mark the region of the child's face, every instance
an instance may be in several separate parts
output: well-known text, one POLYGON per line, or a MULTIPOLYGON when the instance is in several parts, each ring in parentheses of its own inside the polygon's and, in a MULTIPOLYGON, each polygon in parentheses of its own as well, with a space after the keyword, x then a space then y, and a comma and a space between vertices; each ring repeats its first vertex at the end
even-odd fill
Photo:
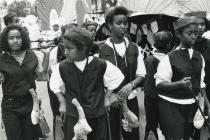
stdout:
POLYGON ((97 27, 93 25, 89 25, 88 27, 87 25, 87 30, 90 31, 93 37, 94 40, 96 33, 96 31, 97 27))
POLYGON ((197 17, 196 22, 198 26, 198 36, 202 36, 206 29, 205 21, 204 18, 198 18, 197 17))
POLYGON ((80 61, 84 59, 84 55, 85 55, 84 51, 80 50, 82 51, 78 50, 78 49, 76 45, 70 41, 64 38, 63 41, 64 46, 65 50, 65 54, 67 59, 73 61, 80 61))
POLYGON ((125 34, 128 27, 128 20, 127 16, 123 15, 116 15, 113 17, 113 21, 109 26, 110 30, 111 28, 112 35, 114 35, 114 36, 119 38, 123 38, 125 34))
POLYGON ((8 32, 8 36, 7 41, 8 39, 8 44, 10 48, 11 51, 19 51, 22 45, 22 38, 20 32, 18 30, 14 29, 15 30, 11 30, 8 32))
POLYGON ((185 47, 189 48, 193 46, 195 42, 196 38, 197 40, 198 29, 196 25, 194 24, 190 24, 192 25, 188 25, 186 28, 185 26, 183 30, 179 35, 180 40, 185 46, 185 47))

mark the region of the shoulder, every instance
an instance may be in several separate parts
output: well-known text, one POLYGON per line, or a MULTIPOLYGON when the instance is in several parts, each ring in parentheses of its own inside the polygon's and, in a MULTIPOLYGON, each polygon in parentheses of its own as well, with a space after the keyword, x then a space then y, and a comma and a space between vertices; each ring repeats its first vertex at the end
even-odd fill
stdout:
POLYGON ((34 51, 30 50, 26 50, 26 53, 30 56, 34 58, 34 57, 38 59, 38 55, 37 57, 38 53, 37 55, 34 51))
POLYGON ((61 61, 59 65, 60 68, 64 67, 70 64, 73 64, 73 62, 72 62, 67 59, 66 59, 62 61, 61 61))
POLYGON ((158 59, 153 56, 153 55, 149 55, 149 57, 148 55, 144 61, 147 62, 151 62, 156 60, 158 59))
POLYGON ((107 44, 107 41, 103 41, 105 42, 100 43, 99 47, 99 51, 107 50, 108 49, 112 50, 112 46, 111 48, 108 42, 107 44))
POLYGON ((102 66, 103 64, 103 66, 106 65, 107 62, 105 62, 107 61, 101 58, 95 57, 93 58, 97 63, 97 64, 102 66))
POLYGON ((177 53, 178 55, 180 51, 178 50, 173 50, 167 53, 168 57, 173 57, 177 55, 177 53))
POLYGON ((145 66, 149 66, 150 68, 150 65, 154 66, 158 65, 160 61, 154 56, 153 55, 149 55, 144 61, 145 62, 145 66))
POLYGON ((0 56, 0 62, 1 64, 10 57, 8 53, 1 53, 0 56))
MULTIPOLYGON (((208 44, 210 44, 210 39, 206 39, 205 37, 205 42, 208 44)), ((209 45, 209 47, 210 47, 210 46, 209 45)))

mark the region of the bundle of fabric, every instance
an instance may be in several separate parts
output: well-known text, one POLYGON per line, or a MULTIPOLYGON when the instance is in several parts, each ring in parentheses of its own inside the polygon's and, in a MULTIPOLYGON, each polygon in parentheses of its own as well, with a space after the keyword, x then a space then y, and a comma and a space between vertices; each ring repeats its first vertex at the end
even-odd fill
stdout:
POLYGON ((75 135, 72 140, 81 140, 79 139, 87 140, 87 136, 92 130, 87 121, 85 115, 84 111, 82 107, 79 102, 78 102, 76 98, 72 99, 73 106, 74 104, 77 109, 79 117, 79 119, 77 123, 74 127, 74 133, 75 135))
POLYGON ((39 107, 39 101, 36 91, 32 88, 30 89, 29 90, 30 95, 31 94, 33 101, 33 108, 31 113, 31 117, 32 123, 33 124, 35 125, 39 123, 40 116, 39 107))
POLYGON ((135 128, 139 126, 139 124, 138 117, 129 109, 127 105, 127 101, 125 100, 123 100, 122 107, 122 108, 124 119, 122 119, 123 130, 124 129, 126 131, 131 132, 133 128, 135 128))

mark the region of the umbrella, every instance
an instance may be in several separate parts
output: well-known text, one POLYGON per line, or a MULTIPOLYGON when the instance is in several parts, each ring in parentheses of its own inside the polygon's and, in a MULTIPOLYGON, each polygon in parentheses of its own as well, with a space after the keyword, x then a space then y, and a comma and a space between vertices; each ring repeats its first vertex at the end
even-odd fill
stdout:
POLYGON ((131 14, 129 18, 131 22, 138 24, 143 24, 153 21, 163 21, 169 23, 169 22, 172 23, 172 22, 177 20, 179 18, 177 17, 164 14, 147 14, 142 12, 139 12, 131 14))

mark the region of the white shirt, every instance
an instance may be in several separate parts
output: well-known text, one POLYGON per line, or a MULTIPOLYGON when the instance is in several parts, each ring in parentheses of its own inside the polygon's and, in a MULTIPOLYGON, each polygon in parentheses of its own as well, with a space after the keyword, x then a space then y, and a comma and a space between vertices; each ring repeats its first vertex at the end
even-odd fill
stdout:
MULTIPOLYGON (((156 85, 157 85, 162 82, 167 81, 167 82, 171 82, 171 81, 173 74, 170 62, 169 57, 167 54, 166 56, 162 58, 159 64, 157 69, 157 73, 155 75, 156 81, 156 85)), ((168 97, 162 95, 158 95, 162 98, 168 101, 179 104, 191 104, 195 102, 194 99, 176 99, 169 97, 168 97)), ((203 58, 201 55, 202 59, 202 65, 201 76, 201 80, 200 84, 201 88, 204 88, 205 86, 204 80, 205 74, 204 70, 205 66, 205 63, 203 58)), ((193 49, 192 48, 188 49, 188 50, 190 58, 191 60, 193 53, 193 49)), ((181 49, 180 47, 177 47, 176 50, 181 49)))
MULTIPOLYGON (((115 66, 111 63, 107 61, 106 60, 107 65, 105 73, 103 77, 104 85, 107 89, 112 90, 116 89, 121 83, 124 79, 124 76, 120 70, 115 66)), ((50 80, 50 86, 51 90, 55 93, 65 93, 65 84, 62 79, 60 73, 59 68, 59 64, 52 66, 52 74, 50 80)), ((86 63, 86 58, 85 60, 78 62, 74 62, 77 67, 82 71, 84 70, 86 63)), ((93 59, 95 57, 91 56, 90 56, 88 60, 88 63, 90 63, 93 59)))
MULTIPOLYGON (((145 65, 143 59, 143 57, 141 53, 141 49, 142 48, 138 47, 138 52, 137 65, 136 76, 138 76, 145 77, 146 73, 146 70, 145 65)), ((122 58, 125 56, 126 48, 129 46, 125 46, 125 43, 123 42, 119 44, 114 44, 117 52, 122 58)), ((111 42, 109 37, 105 42, 105 44, 107 44, 109 46, 113 49, 114 48, 112 43, 111 42)), ((129 40, 126 38, 125 37, 126 45, 130 44, 129 43, 129 40)))

